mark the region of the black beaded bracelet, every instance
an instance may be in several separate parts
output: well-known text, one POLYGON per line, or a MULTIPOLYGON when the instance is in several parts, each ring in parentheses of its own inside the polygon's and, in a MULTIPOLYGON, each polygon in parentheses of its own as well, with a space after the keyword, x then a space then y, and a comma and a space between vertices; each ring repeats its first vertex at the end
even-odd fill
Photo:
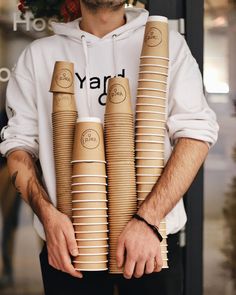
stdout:
POLYGON ((151 228, 158 238, 161 243, 163 240, 163 238, 160 233, 158 227, 147 222, 144 218, 137 214, 135 214, 134 213, 133 218, 143 222, 146 223, 147 226, 151 228))

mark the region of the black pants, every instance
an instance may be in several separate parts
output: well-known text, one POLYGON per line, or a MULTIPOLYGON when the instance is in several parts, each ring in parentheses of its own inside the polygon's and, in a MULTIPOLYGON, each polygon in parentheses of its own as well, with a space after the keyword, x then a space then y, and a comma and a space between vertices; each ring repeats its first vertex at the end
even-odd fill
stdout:
POLYGON ((147 295, 182 295, 183 283, 183 274, 181 249, 179 246, 179 234, 169 235, 168 239, 169 261, 169 269, 165 269, 158 273, 154 273, 149 275, 145 275, 139 279, 133 278, 129 280, 124 279, 122 275, 112 275, 105 272, 83 272, 83 279, 78 279, 51 267, 48 263, 46 246, 45 245, 40 255, 40 260, 44 286, 45 291, 45 295, 94 295, 98 294, 107 295, 113 295, 115 286, 118 290, 120 295, 140 295, 138 294, 147 295))

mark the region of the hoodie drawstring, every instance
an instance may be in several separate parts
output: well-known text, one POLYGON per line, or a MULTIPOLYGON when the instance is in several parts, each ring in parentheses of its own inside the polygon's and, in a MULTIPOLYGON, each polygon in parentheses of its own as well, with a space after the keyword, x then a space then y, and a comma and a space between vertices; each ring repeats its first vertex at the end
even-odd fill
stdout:
POLYGON ((87 100, 88 110, 89 112, 89 116, 92 116, 92 106, 91 102, 90 87, 89 82, 90 84, 90 80, 89 63, 88 48, 85 35, 82 35, 81 37, 83 49, 85 57, 86 67, 85 66, 86 84, 87 100))
POLYGON ((116 39, 117 35, 115 33, 112 37, 113 49, 113 55, 114 71, 114 76, 115 78, 118 74, 117 58, 117 48, 116 39))

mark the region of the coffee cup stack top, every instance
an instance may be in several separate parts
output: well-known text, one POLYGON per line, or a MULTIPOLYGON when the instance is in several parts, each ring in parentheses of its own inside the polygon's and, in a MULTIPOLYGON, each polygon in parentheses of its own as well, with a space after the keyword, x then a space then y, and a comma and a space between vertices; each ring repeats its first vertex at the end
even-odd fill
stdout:
MULTIPOLYGON (((161 16, 150 16, 147 22, 145 32, 143 46, 141 56, 137 95, 136 110, 135 142, 136 158, 137 196, 138 194, 138 208, 142 203, 150 192, 162 173, 164 166, 164 148, 166 121, 166 111, 167 89, 169 58, 169 48, 168 19, 161 16)), ((161 234, 164 238, 161 244, 162 256, 164 264, 163 268, 168 268, 166 227, 165 220, 163 220, 159 228, 161 234)))
POLYGON ((73 145, 75 125, 77 117, 77 112, 74 94, 74 64, 69 62, 61 61, 57 61, 55 64, 50 90, 53 94, 52 119, 53 135, 53 147, 55 167, 56 182, 57 209, 71 218, 71 162, 73 145))
POLYGON ((117 241, 120 234, 137 209, 136 181, 135 174, 135 158, 134 135, 134 119, 131 106, 129 83, 128 78, 116 77, 110 79, 108 83, 108 91, 104 122, 105 142, 108 182, 108 197, 109 219, 109 269, 110 273, 123 273, 123 269, 117 267, 116 257, 117 241))
POLYGON ((73 261, 76 270, 81 271, 103 271, 108 269, 108 216, 107 183, 104 143, 103 128, 100 119, 90 117, 88 118, 82 118, 78 119, 76 124, 75 135, 72 159, 72 182, 71 186, 72 200, 72 218, 79 254, 73 261))

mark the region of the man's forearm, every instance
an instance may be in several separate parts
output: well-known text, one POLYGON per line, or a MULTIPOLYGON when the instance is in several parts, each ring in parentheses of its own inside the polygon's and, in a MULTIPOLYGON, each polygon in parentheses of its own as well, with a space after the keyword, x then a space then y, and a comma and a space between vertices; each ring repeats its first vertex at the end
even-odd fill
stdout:
POLYGON ((36 215, 42 220, 42 215, 51 204, 45 191, 42 186, 38 175, 36 166, 31 156, 27 152, 18 150, 13 152, 9 155, 7 160, 8 166, 9 171, 12 182, 16 189, 21 195, 24 200, 28 203, 36 215))
POLYGON ((138 212, 142 216, 148 220, 149 222, 158 226, 163 218, 168 214, 182 197, 188 189, 205 159, 209 150, 206 143, 197 140, 186 138, 181 138, 176 145, 162 175, 147 198, 143 203, 138 212))

